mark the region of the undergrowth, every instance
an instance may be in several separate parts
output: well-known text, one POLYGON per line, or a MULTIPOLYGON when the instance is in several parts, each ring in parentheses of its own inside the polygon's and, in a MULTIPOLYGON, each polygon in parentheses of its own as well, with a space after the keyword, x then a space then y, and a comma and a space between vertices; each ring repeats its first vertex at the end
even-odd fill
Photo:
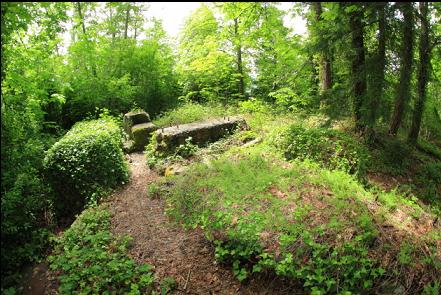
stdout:
POLYGON ((400 228, 399 224, 393 224, 394 217, 402 210, 407 210, 413 223, 425 218, 429 220, 434 216, 425 212, 413 201, 400 196, 395 193, 371 192, 365 190, 355 178, 342 171, 328 171, 311 162, 294 161, 289 163, 265 153, 258 149, 244 149, 243 153, 236 150, 227 157, 205 164, 196 164, 184 175, 167 178, 168 185, 154 191, 167 192, 167 214, 189 227, 200 227, 205 231, 206 237, 216 245, 215 255, 217 260, 232 265, 234 274, 242 281, 254 272, 271 272, 301 281, 306 290, 314 294, 336 293, 349 294, 376 290, 382 293, 403 283, 410 290, 418 292, 435 284, 441 273, 438 239, 435 227, 418 238, 412 233, 401 235, 382 226, 391 223, 393 228, 400 228), (382 284, 391 281, 400 282, 396 284, 382 284))
POLYGON ((277 134, 274 140, 275 145, 284 153, 285 158, 289 160, 296 159, 309 159, 320 163, 325 167, 329 169, 339 169, 362 178, 365 173, 368 160, 368 152, 361 144, 345 133, 337 130, 322 128, 311 128, 307 129, 299 125, 291 125, 285 130, 277 134))
POLYGON ((59 292, 63 294, 144 294, 152 289, 154 278, 151 265, 146 264, 138 265, 128 256, 127 249, 130 239, 129 237, 117 238, 110 232, 110 213, 104 208, 91 208, 85 210, 77 219, 68 230, 55 240, 55 248, 53 254, 49 258, 51 269, 58 272, 60 281, 59 292))

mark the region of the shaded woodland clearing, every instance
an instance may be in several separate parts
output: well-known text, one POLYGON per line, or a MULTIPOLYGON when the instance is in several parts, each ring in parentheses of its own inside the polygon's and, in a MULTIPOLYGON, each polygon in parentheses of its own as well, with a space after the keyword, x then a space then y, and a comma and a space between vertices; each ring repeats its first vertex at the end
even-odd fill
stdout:
MULTIPOLYGON (((436 2, 404 3, 293 3, 289 7, 270 2, 202 3, 186 20, 176 41, 170 38, 158 18, 146 19, 147 4, 135 2, 96 3, 92 2, 59 3, 4 2, 2 6, 2 118, 2 294, 19 294, 20 268, 47 260, 60 293, 166 293, 186 282, 188 274, 175 278, 162 277, 162 266, 139 263, 131 253, 131 239, 115 233, 112 213, 101 206, 114 191, 122 189, 131 178, 122 143, 131 137, 123 132, 123 114, 146 110, 152 118, 131 133, 144 140, 135 148, 145 152, 147 165, 161 176, 149 185, 147 195, 159 198, 170 221, 198 231, 197 241, 204 236, 213 259, 230 269, 245 291, 268 273, 295 283, 294 289, 313 294, 332 293, 394 292, 432 294, 439 286, 439 227, 441 179, 440 5, 436 2), (208 146, 200 146, 199 138, 182 137, 176 145, 149 135, 153 129, 234 116, 244 116, 251 129, 239 130, 208 146), (284 20, 297 16, 306 20, 307 34, 297 36, 284 20), (155 280, 155 266, 161 279, 155 280)), ((147 199, 143 205, 152 204, 159 216, 162 207, 147 199)), ((176 227, 166 233, 184 235, 184 230, 176 227)))

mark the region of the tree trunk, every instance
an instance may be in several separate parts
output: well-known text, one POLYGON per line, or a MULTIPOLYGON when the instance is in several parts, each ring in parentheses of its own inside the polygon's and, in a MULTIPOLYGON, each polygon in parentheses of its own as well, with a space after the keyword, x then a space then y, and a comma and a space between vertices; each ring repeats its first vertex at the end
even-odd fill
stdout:
POLYGON ((238 18, 234 18, 234 28, 235 36, 237 39, 236 49, 237 65, 237 71, 239 75, 238 87, 238 91, 241 96, 245 97, 244 87, 245 89, 244 82, 243 68, 242 59, 242 50, 241 43, 239 39, 238 24, 238 18))
MULTIPOLYGON (((331 89, 332 85, 331 72, 331 63, 329 57, 328 48, 325 48, 320 54, 319 68, 320 68, 319 74, 320 86, 320 91, 321 93, 325 92, 330 89, 331 89)), ((318 23, 322 21, 321 13, 322 15, 322 9, 321 2, 311 2, 315 13, 316 22, 318 23)), ((321 30, 318 30, 318 32, 321 36, 321 30)))
POLYGON ((312 90, 311 93, 312 96, 318 96, 319 92, 318 90, 319 88, 319 82, 318 78, 319 74, 317 72, 317 66, 316 62, 311 54, 308 54, 308 59, 311 66, 312 71, 312 75, 310 75, 310 79, 309 83, 313 86, 311 90, 312 90))
POLYGON ((386 48, 386 20, 385 11, 387 3, 385 2, 379 2, 377 7, 378 11, 378 43, 377 52, 375 56, 373 68, 371 87, 369 102, 368 107, 368 121, 369 129, 373 129, 375 125, 377 114, 378 107, 383 94, 384 80, 385 75, 386 55, 385 56, 386 48))
POLYGON ((77 2, 77 9, 79 17, 81 21, 82 29, 84 35, 86 35, 86 29, 84 19, 82 13, 81 6, 81 2, 77 2))
POLYGON ((419 5, 420 12, 421 32, 419 48, 420 63, 418 68, 417 79, 418 86, 417 87, 417 98, 415 102, 415 106, 413 114, 412 123, 408 138, 408 139, 411 144, 415 144, 418 139, 424 106, 426 98, 426 86, 427 84, 429 71, 428 70, 430 53, 429 38, 428 8, 428 2, 420 2, 419 5))
POLYGON ((114 22, 113 15, 113 11, 112 7, 109 7, 109 14, 110 18, 111 32, 112 42, 114 41, 115 37, 115 29, 113 28, 114 22))
POLYGON ((410 86, 412 70, 413 46, 413 20, 412 3, 408 2, 397 2, 401 7, 404 16, 403 27, 403 41, 401 51, 400 80, 396 93, 394 111, 391 119, 389 131, 390 134, 395 136, 401 124, 406 104, 409 100, 410 96, 410 86))
POLYGON ((349 16, 349 22, 351 31, 352 47, 354 54, 353 54, 351 71, 352 77, 352 89, 355 126, 357 131, 362 131, 365 126, 362 110, 363 101, 365 100, 367 87, 365 65, 365 52, 362 20, 363 12, 358 10, 357 11, 351 12, 349 16))
POLYGON ((126 15, 125 21, 124 34, 124 39, 127 39, 128 35, 129 15, 130 17, 130 6, 131 5, 127 4, 126 15))

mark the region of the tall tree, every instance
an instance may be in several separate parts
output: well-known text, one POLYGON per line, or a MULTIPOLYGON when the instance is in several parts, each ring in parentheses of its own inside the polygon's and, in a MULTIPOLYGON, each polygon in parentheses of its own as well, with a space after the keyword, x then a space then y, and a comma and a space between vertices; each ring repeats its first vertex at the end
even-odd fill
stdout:
POLYGON ((428 79, 429 71, 428 72, 430 56, 429 32, 428 9, 428 2, 419 2, 419 15, 421 27, 421 33, 419 43, 419 61, 417 77, 417 96, 414 109, 411 128, 408 137, 409 142, 413 144, 417 142, 425 103, 426 99, 426 88, 428 79))
POLYGON ((243 69, 242 56, 242 46, 241 37, 239 34, 239 18, 235 16, 234 21, 234 36, 236 40, 235 45, 236 55, 236 59, 238 78, 238 90, 239 94, 243 97, 245 96, 245 86, 243 69))
MULTIPOLYGON (((332 88, 332 78, 331 63, 329 55, 329 47, 326 40, 322 40, 323 44, 321 46, 319 61, 319 74, 320 88, 321 94, 332 88)), ((322 27, 323 25, 322 13, 323 11, 322 7, 321 2, 312 2, 311 7, 315 15, 316 25, 315 23, 316 30, 314 30, 316 34, 320 39, 323 33, 322 27)))
POLYGON ((127 39, 128 35, 128 31, 130 15, 131 6, 130 3, 127 3, 126 8, 124 30, 124 39, 127 39))
POLYGON ((386 59, 386 43, 387 25, 386 14, 387 2, 376 2, 374 8, 377 16, 378 24, 378 43, 376 51, 373 58, 373 68, 370 74, 369 94, 368 107, 367 111, 368 113, 367 123, 370 130, 375 126, 378 111, 378 107, 382 97, 385 77, 386 59))
POLYGON ((85 20, 83 14, 81 3, 82 2, 78 2, 77 1, 76 6, 77 11, 81 26, 82 26, 82 31, 84 35, 86 35, 86 31, 85 20))
POLYGON ((213 11, 208 5, 202 4, 199 8, 194 11, 186 20, 180 35, 179 54, 179 62, 177 68, 180 75, 183 91, 183 95, 186 99, 198 101, 205 101, 216 100, 227 101, 233 95, 238 93, 237 89, 236 66, 234 53, 226 52, 224 44, 225 38, 220 33, 220 28, 213 11))
POLYGON ((349 24, 351 32, 351 43, 353 52, 351 65, 352 85, 352 90, 355 125, 357 131, 361 131, 365 125, 364 118, 362 110, 362 106, 366 96, 367 85, 366 81, 365 60, 365 51, 363 31, 363 10, 361 6, 352 4, 346 8, 349 12, 349 24))
POLYGON ((250 47, 250 42, 252 42, 251 33, 256 26, 259 17, 262 10, 262 4, 255 2, 224 2, 219 6, 223 19, 222 25, 224 29, 222 34, 226 40, 230 42, 232 51, 235 58, 236 64, 237 93, 237 97, 244 98, 247 86, 246 78, 248 78, 245 72, 250 69, 245 66, 249 63, 250 54, 247 52, 250 47), (246 52, 247 61, 245 61, 245 54, 246 52))
POLYGON ((413 7, 411 2, 398 2, 397 5, 399 5, 403 14, 403 35, 401 51, 400 78, 395 95, 394 111, 390 122, 389 133, 395 136, 402 122, 403 117, 406 105, 410 98, 410 87, 412 71, 413 47, 413 7))

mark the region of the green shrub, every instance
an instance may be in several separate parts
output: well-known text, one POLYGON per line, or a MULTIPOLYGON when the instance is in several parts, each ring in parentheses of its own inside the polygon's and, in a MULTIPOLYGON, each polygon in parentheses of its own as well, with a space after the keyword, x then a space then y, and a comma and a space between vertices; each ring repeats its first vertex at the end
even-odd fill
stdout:
POLYGON ((195 154, 199 150, 198 146, 192 143, 192 136, 185 139, 185 144, 181 144, 173 150, 163 149, 158 149, 157 147, 158 143, 156 139, 157 134, 153 133, 151 137, 150 142, 145 148, 145 152, 147 164, 150 168, 158 168, 177 161, 189 158, 195 154))
POLYGON ((277 107, 283 110, 289 109, 287 110, 293 111, 299 109, 306 108, 311 100, 304 97, 301 97, 295 92, 291 89, 287 87, 284 87, 269 93, 268 96, 269 98, 273 99, 276 106, 277 107))
POLYGON ((291 125, 280 137, 276 139, 276 145, 283 151, 285 156, 288 160, 295 159, 305 159, 307 158, 320 163, 327 168, 332 169, 338 169, 361 177, 365 174, 368 155, 366 149, 352 138, 343 132, 335 130, 322 128, 316 128, 306 129, 298 125, 291 125))
POLYGON ((14 283, 14 272, 18 270, 24 263, 35 262, 40 259, 43 253, 47 248, 48 244, 49 228, 53 224, 52 213, 52 194, 49 186, 42 181, 37 173, 35 169, 31 169, 25 173, 19 174, 12 189, 2 195, 1 202, 1 249, 2 285, 10 285, 14 283))
POLYGON ((146 290, 152 286, 154 279, 151 266, 147 264, 137 265, 134 260, 129 257, 127 250, 129 237, 117 238, 113 236, 110 230, 110 213, 100 208, 91 208, 84 211, 72 225, 62 236, 56 239, 56 244, 53 255, 49 257, 51 269, 61 271, 59 291, 62 294, 146 294, 146 290))
MULTIPOLYGON (((44 136, 18 139, 10 136, 9 131, 24 132, 32 129, 24 123, 23 127, 12 125, 4 132, 3 126, 4 114, 2 108, 2 152, 1 185, 2 189, 1 198, 1 245, 2 289, 19 283, 20 279, 19 270, 25 263, 36 262, 41 259, 47 249, 49 231, 55 222, 53 215, 53 194, 51 188, 44 180, 42 176, 42 164, 45 150, 55 141, 52 136, 44 136)), ((15 114, 21 120, 30 118, 15 114)))
POLYGON ((250 99, 243 101, 239 102, 239 107, 241 111, 249 113, 261 113, 270 114, 274 112, 274 107, 270 104, 264 101, 254 98, 250 98, 250 99))
POLYGON ((389 167, 394 169, 398 172, 407 169, 410 163, 410 159, 412 154, 412 147, 398 140, 393 139, 388 141, 383 150, 383 155, 382 159, 385 165, 389 166, 389 167))
POLYGON ((109 190, 128 180, 128 170, 122 150, 121 137, 121 132, 117 124, 108 118, 102 119, 87 121, 77 123, 69 132, 49 149, 44 160, 44 164, 47 177, 57 194, 57 204, 62 212, 75 213, 87 203, 94 203, 109 190))

